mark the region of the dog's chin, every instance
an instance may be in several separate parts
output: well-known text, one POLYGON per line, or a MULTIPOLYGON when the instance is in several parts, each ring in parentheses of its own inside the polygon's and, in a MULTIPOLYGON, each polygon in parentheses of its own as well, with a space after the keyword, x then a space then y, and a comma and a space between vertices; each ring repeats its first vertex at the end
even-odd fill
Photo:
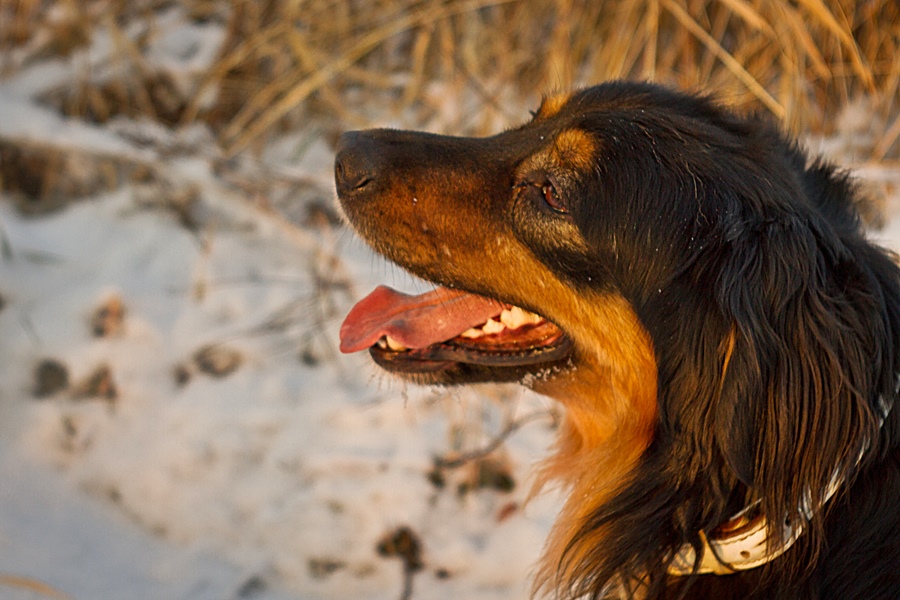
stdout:
POLYGON ((456 339, 424 348, 396 350, 380 345, 371 346, 369 352, 375 363, 388 372, 419 384, 434 385, 460 385, 487 382, 515 382, 527 385, 547 381, 572 368, 574 361, 573 343, 569 337, 561 332, 545 340, 541 344, 515 349, 480 348, 470 340, 456 339))

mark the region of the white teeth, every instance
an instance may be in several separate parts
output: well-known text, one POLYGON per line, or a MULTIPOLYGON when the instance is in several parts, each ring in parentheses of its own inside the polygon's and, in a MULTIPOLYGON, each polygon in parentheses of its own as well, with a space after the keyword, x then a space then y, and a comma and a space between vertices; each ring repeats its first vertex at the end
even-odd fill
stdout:
POLYGON ((535 324, 543 320, 540 316, 522 309, 516 306, 514 306, 509 309, 503 310, 500 316, 500 321, 507 327, 513 329, 520 327, 527 324, 535 324))
POLYGON ((514 306, 508 309, 504 309, 498 317, 490 319, 481 326, 469 329, 460 334, 461 337, 472 339, 481 337, 487 335, 499 333, 507 329, 515 329, 527 325, 540 323, 544 319, 536 314, 527 311, 518 307, 514 306))
POLYGON ((396 340, 389 336, 385 336, 386 341, 387 345, 391 350, 398 351, 406 350, 408 348, 396 340))
POLYGON ((383 349, 390 349, 396 351, 400 351, 407 350, 408 348, 396 340, 388 336, 382 336, 377 342, 378 346, 383 349))
POLYGON ((486 334, 491 334, 498 333, 504 330, 505 326, 500 322, 494 320, 494 319, 490 319, 481 327, 482 331, 486 334))

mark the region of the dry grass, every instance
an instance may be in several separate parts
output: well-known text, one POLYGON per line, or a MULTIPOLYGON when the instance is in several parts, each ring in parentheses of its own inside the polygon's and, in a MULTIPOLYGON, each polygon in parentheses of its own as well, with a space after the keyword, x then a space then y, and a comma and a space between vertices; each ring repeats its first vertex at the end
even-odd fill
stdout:
POLYGON ((25 593, 29 593, 36 598, 46 598, 58 600, 70 600, 70 596, 38 580, 30 578, 13 575, 0 574, 0 591, 4 588, 23 590, 25 593))
POLYGON ((383 113, 418 111, 425 116, 437 109, 434 86, 438 82, 442 98, 455 93, 477 95, 485 108, 482 120, 464 120, 460 128, 479 133, 522 115, 509 115, 504 100, 511 93, 533 100, 543 92, 619 77, 657 80, 685 87, 710 89, 735 107, 768 110, 793 130, 829 131, 839 108, 862 94, 870 97, 886 128, 871 151, 872 160, 900 154, 900 109, 900 5, 894 0, 625 0, 280 0, 185 0, 179 4, 194 21, 220 20, 227 28, 227 37, 213 66, 186 84, 174 85, 167 73, 147 60, 147 46, 158 33, 158 14, 175 4, 164 0, 0 0, 0 55, 8 51, 18 58, 0 66, 8 72, 45 56, 73 56, 102 29, 112 38, 120 64, 114 77, 85 73, 80 86, 49 99, 70 113, 100 120, 119 114, 145 114, 171 125, 201 120, 212 125, 228 154, 260 143, 273 132, 304 126, 311 117, 339 128, 364 125, 383 113))

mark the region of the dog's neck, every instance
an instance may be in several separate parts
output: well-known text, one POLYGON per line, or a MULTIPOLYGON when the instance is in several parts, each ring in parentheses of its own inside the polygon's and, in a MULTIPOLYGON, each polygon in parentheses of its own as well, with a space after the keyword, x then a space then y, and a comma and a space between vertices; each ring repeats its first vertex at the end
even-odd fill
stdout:
MULTIPOLYGON (((753 503, 713 530, 709 536, 699 531, 700 547, 700 559, 698 564, 697 551, 693 545, 684 543, 669 567, 669 575, 688 576, 695 574, 725 575, 753 569, 768 563, 780 556, 790 548, 803 533, 806 522, 813 518, 845 483, 845 476, 837 471, 824 495, 818 502, 806 501, 800 512, 807 520, 794 523, 785 523, 780 536, 772 532, 768 520, 758 509, 759 502, 753 503), (781 544, 770 544, 770 539, 781 539, 781 544)), ((894 407, 894 397, 889 400, 879 397, 877 409, 879 430, 894 407)), ((861 449, 856 465, 860 464, 872 445, 867 442, 861 449)), ((894 392, 895 399, 900 390, 900 376, 897 377, 894 392)))
POLYGON ((534 390, 557 399, 566 407, 566 417, 561 426, 555 454, 544 463, 539 473, 537 487, 557 481, 569 489, 569 497, 550 536, 536 581, 538 588, 557 589, 563 581, 571 579, 593 549, 603 544, 604 529, 592 530, 583 528, 592 513, 620 489, 652 440, 657 417, 657 369, 651 341, 628 303, 621 297, 610 296, 584 307, 579 313, 583 321, 566 324, 579 341, 579 365, 546 381, 534 381, 534 390))

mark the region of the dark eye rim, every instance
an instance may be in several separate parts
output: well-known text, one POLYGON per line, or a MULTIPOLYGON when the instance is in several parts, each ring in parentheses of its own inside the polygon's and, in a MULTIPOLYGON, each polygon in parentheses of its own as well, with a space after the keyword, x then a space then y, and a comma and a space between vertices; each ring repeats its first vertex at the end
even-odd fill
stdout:
POLYGON ((527 190, 536 190, 540 197, 541 203, 555 213, 562 215, 567 215, 569 211, 560 195, 558 184, 552 176, 546 175, 542 175, 528 178, 519 183, 514 186, 519 192, 527 190))
POLYGON ((552 180, 548 178, 541 187, 541 192, 545 202, 553 211, 562 214, 567 214, 568 210, 561 199, 559 193, 558 188, 552 180))

